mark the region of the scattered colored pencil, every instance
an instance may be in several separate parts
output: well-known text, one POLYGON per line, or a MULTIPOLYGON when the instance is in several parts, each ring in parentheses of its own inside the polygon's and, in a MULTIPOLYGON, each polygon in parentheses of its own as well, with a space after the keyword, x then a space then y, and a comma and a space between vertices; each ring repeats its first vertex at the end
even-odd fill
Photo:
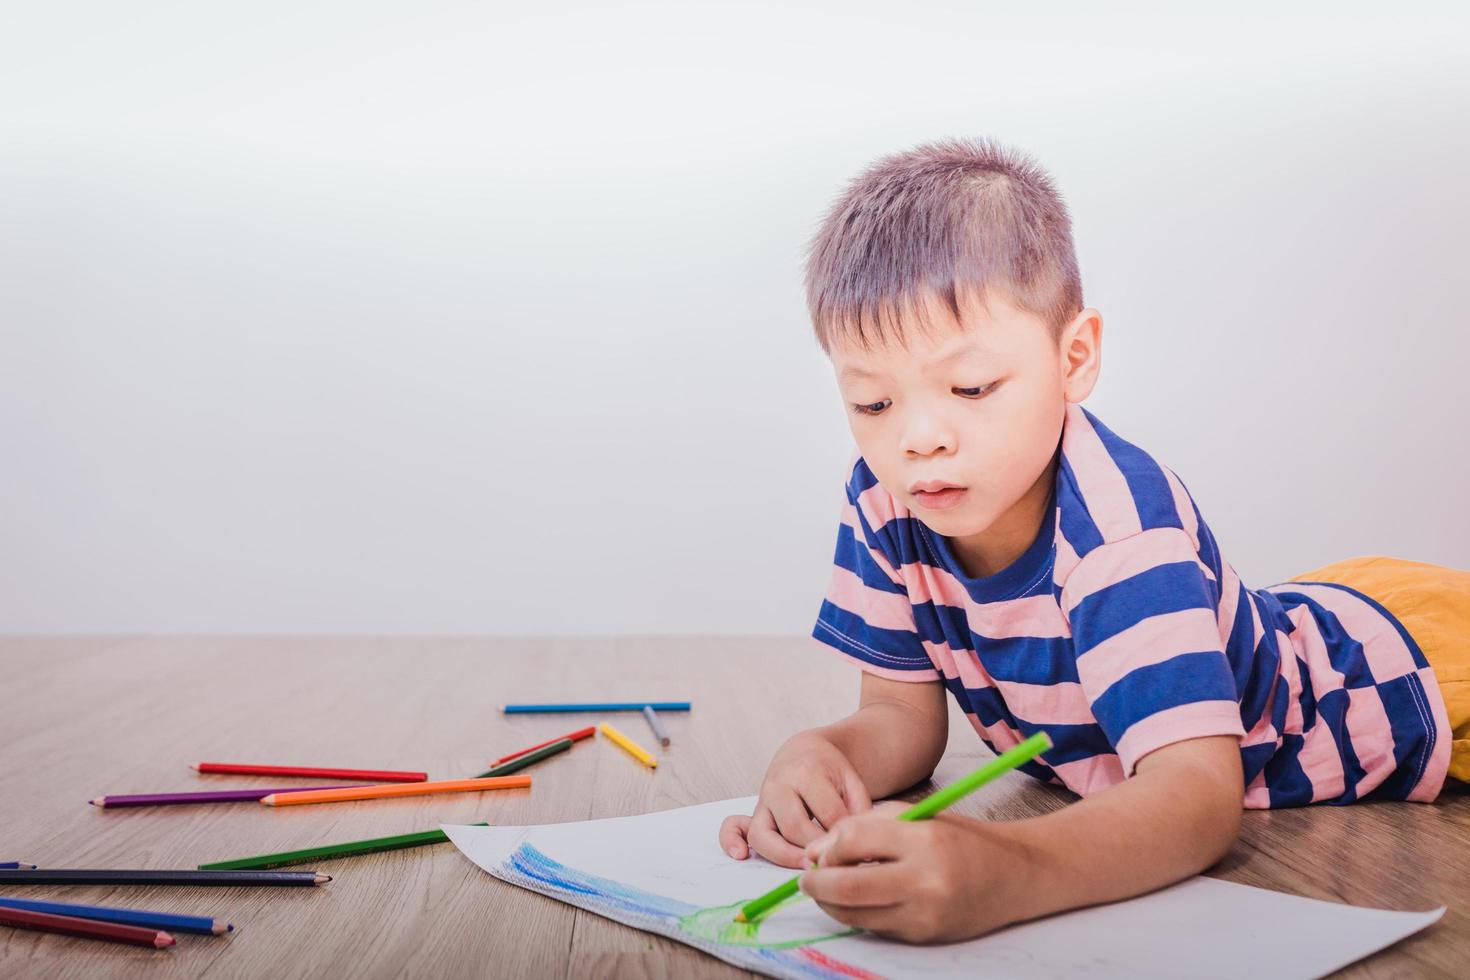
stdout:
POLYGON ((393 782, 424 782, 428 777, 426 772, 349 769, 203 762, 191 767, 203 774, 263 775, 274 776, 349 779, 376 783, 393 782))
POLYGON ((485 778, 503 776, 516 772, 547 757, 570 749, 573 744, 572 739, 562 739, 518 756, 512 760, 499 764, 480 774, 477 778, 485 778))
POLYGON ((157 948, 172 946, 177 942, 172 935, 155 929, 97 921, 90 919, 0 906, 0 924, 16 927, 157 948))
MULTIPOLYGON (((1032 759, 1053 745, 1046 732, 1038 732, 969 774, 941 788, 896 816, 898 820, 911 821, 928 819, 970 793, 1001 775, 1032 759)), ((745 904, 734 918, 739 922, 753 922, 781 902, 798 892, 800 876, 798 875, 759 897, 745 904)))
POLYGON ((299 792, 277 793, 261 798, 260 803, 270 806, 296 805, 426 795, 457 792, 475 792, 487 790, 525 788, 531 786, 531 777, 517 775, 486 778, 453 780, 405 784, 390 784, 299 792))
POLYGON ((32 870, 36 869, 37 865, 16 861, 0 862, 0 869, 25 870, 32 870))
POLYGON ((600 724, 600 729, 605 736, 614 742, 647 767, 654 769, 657 765, 657 761, 653 756, 621 732, 606 722, 600 724))
POLYGON ((91 884, 118 885, 199 885, 222 886, 245 885, 281 886, 315 886, 332 880, 331 876, 311 871, 288 872, 278 871, 125 870, 111 869, 40 869, 33 871, 0 871, 0 884, 48 884, 52 885, 91 884))
POLYGON ((668 702, 639 701, 633 702, 541 704, 509 704, 503 707, 504 713, 556 713, 630 711, 640 712, 646 705, 660 711, 688 711, 691 707, 690 702, 668 702))
MULTIPOLYGON (((320 860, 359 855, 446 842, 450 839, 441 829, 337 844, 324 845, 299 850, 198 865, 200 870, 246 870, 267 869, 320 860)), ((472 826, 488 826, 484 821, 472 826)))
POLYGON ((595 726, 588 726, 573 732, 548 740, 499 758, 491 762, 494 767, 525 754, 566 739, 575 742, 592 736, 596 730, 595 726))
POLYGON ((220 919, 105 906, 84 905, 5 897, 0 897, 0 907, 4 907, 111 922, 139 927, 212 935, 218 935, 233 929, 232 925, 220 919))
POLYGON ((671 741, 658 716, 652 707, 645 705, 643 709, 643 714, 655 736, 664 747, 668 747, 671 741))
POLYGON ((89 804, 102 808, 196 804, 234 802, 253 802, 276 793, 304 792, 329 789, 354 788, 337 786, 315 786, 311 787, 282 787, 220 791, 106 796, 90 800, 89 804))

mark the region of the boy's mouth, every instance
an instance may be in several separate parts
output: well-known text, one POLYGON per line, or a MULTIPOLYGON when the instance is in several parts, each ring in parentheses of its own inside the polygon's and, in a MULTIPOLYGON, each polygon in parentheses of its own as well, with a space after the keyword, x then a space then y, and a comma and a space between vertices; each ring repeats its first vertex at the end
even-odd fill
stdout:
POLYGON ((968 488, 956 486, 943 481, 926 481, 911 485, 910 492, 915 501, 921 506, 927 509, 938 510, 947 509, 960 503, 968 488))

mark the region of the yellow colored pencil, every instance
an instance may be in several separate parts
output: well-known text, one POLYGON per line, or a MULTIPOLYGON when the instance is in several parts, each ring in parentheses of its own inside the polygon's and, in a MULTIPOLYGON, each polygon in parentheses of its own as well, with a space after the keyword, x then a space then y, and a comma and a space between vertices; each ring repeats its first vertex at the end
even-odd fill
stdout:
POLYGON ((261 798, 260 803, 270 806, 279 806, 424 795, 502 789, 526 788, 531 785, 531 777, 527 775, 510 775, 508 776, 427 782, 387 784, 317 790, 274 793, 261 798))
POLYGON ((622 748, 639 761, 649 768, 656 768, 657 762, 654 757, 624 734, 609 724, 601 723, 599 727, 603 734, 622 748))

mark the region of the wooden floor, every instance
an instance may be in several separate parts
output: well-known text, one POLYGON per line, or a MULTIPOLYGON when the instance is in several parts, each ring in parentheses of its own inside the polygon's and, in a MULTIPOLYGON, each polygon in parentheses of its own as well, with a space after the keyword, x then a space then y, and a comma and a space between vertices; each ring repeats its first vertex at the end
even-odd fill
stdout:
MULTIPOLYGON (((0 665, 6 679, 0 716, 0 860, 21 859, 52 867, 191 868, 202 862, 435 828, 439 822, 529 824, 635 814, 754 793, 771 753, 788 733, 847 713, 857 698, 857 672, 806 638, 485 639, 481 638, 121 638, 0 638, 0 665), (693 713, 667 716, 673 743, 652 773, 604 741, 587 742, 534 768, 532 790, 271 809, 253 803, 102 811, 85 802, 98 795, 278 785, 282 780, 197 775, 187 767, 205 759, 428 770, 432 779, 474 775, 500 755, 598 719, 585 716, 503 716, 502 703, 605 698, 690 699, 693 713)), ((236 930, 222 939, 180 934, 177 947, 160 952, 0 927, 0 977, 590 976, 731 977, 742 972, 668 939, 642 933, 496 880, 445 845, 311 864, 336 878, 318 889, 38 887, 8 889, 5 894, 221 916, 236 930)), ((1405 911, 1448 905, 1440 923, 1342 973, 1354 977, 1470 977, 1470 796, 1458 794, 1431 805, 1391 803, 1247 813, 1241 838, 1214 876, 1306 896, 1405 911)), ((962 802, 960 812, 1000 819, 1044 812, 1067 803, 1071 796, 1014 773, 962 802)), ((935 778, 942 782, 968 771, 988 754, 956 713, 949 750, 935 778)), ((1249 938, 1242 937, 1242 976, 1250 971, 1249 938)), ((641 720, 629 715, 624 729, 645 736, 641 720)))

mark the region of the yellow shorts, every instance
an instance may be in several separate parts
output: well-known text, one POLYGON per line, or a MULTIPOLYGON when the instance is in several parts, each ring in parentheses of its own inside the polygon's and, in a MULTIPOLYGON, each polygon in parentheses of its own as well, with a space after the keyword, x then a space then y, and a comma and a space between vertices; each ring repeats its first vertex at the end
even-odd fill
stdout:
POLYGON ((1372 598, 1389 611, 1411 635, 1431 667, 1444 700, 1453 736, 1448 772, 1450 778, 1470 783, 1470 572, 1391 557, 1371 556, 1343 560, 1295 577, 1290 581, 1317 581, 1344 585, 1372 598))

